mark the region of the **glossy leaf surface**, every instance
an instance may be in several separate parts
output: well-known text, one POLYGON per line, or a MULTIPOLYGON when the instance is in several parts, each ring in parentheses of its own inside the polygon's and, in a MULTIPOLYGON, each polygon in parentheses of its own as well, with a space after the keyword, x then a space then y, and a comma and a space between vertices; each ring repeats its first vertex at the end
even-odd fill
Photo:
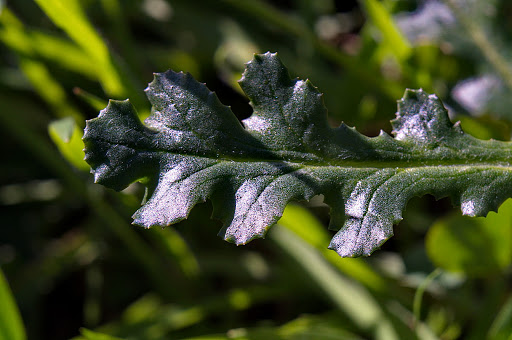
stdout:
POLYGON ((465 215, 481 216, 498 207, 512 192, 510 164, 512 150, 508 142, 482 141, 464 133, 458 124, 452 124, 440 99, 421 90, 408 90, 399 102, 396 118, 392 121, 394 138, 383 132, 377 137, 369 138, 342 124, 339 128, 330 128, 320 92, 309 82, 291 78, 276 54, 267 53, 255 56, 247 66, 240 85, 251 101, 254 113, 241 125, 229 108, 220 103, 215 94, 186 74, 169 71, 156 76, 145 91, 153 107, 153 114, 142 125, 130 101, 111 101, 98 117, 88 121, 84 136, 86 160, 91 166, 96 182, 120 191, 135 180, 147 184, 148 191, 145 203, 134 215, 134 223, 146 227, 170 225, 185 219, 194 205, 209 199, 213 201, 216 216, 226 221, 220 234, 227 240, 242 244, 263 235, 280 217, 287 203, 292 200, 306 200, 321 193, 331 208, 331 229, 339 230, 328 245, 342 256, 369 255, 391 236, 393 224, 401 220, 403 210, 411 197, 432 194, 439 198, 449 196, 465 215))

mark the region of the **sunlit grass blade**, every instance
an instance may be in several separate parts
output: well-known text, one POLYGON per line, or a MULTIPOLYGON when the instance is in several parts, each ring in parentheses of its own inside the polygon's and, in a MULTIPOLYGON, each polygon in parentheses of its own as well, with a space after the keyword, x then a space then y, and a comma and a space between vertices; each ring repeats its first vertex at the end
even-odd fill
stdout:
POLYGON ((66 117, 51 123, 48 127, 48 131, 51 138, 61 153, 72 165, 81 170, 86 171, 90 168, 84 160, 83 144, 81 139, 83 134, 76 124, 72 117, 66 117))
POLYGON ((395 24, 391 15, 384 5, 380 2, 376 0, 362 0, 361 3, 369 20, 372 22, 382 35, 383 40, 382 45, 388 47, 388 51, 393 54, 401 62, 408 58, 412 54, 412 49, 408 41, 395 24))
POLYGON ((110 96, 117 97, 126 97, 127 91, 115 66, 109 51, 103 40, 93 27, 84 12, 79 1, 75 0, 36 0, 36 2, 50 19, 60 28, 66 32, 72 40, 76 42, 92 59, 96 63, 99 70, 98 74, 101 78, 101 82, 105 90, 110 96))
POLYGON ((58 117, 66 117, 71 116, 78 122, 82 122, 84 117, 68 102, 65 90, 61 85, 53 76, 45 64, 34 58, 35 54, 33 46, 33 42, 24 30, 21 22, 9 11, 5 10, 0 17, 0 40, 17 53, 19 60, 19 67, 31 84, 37 93, 52 107, 54 114, 58 117))
POLYGON ((357 258, 350 258, 340 259, 338 255, 326 248, 330 241, 331 236, 322 224, 308 209, 295 204, 289 204, 286 208, 279 222, 279 224, 287 228, 316 249, 321 252, 325 259, 326 259, 343 273, 357 280, 367 287, 375 291, 383 293, 388 292, 389 282, 371 268, 363 259, 357 258))
POLYGON ((55 63, 64 68, 85 76, 91 79, 97 80, 101 76, 98 72, 97 65, 83 49, 67 39, 62 38, 58 36, 52 35, 39 31, 35 31, 27 30, 27 36, 36 55, 40 56, 43 59, 55 63))
POLYGON ((104 108, 107 104, 107 101, 104 100, 92 94, 85 90, 78 87, 73 88, 73 92, 76 96, 80 98, 95 110, 99 111, 104 108))
POLYGON ((54 79, 51 73, 44 64, 35 60, 28 58, 20 58, 20 67, 27 77, 36 91, 53 109, 54 114, 58 117, 73 117, 77 123, 84 121, 82 114, 77 111, 74 107, 68 103, 66 92, 59 82, 54 79))
POLYGON ((383 310, 371 294, 360 285, 342 276, 330 265, 322 258, 321 254, 288 230, 278 226, 271 234, 272 239, 293 258, 301 265, 303 269, 319 286, 329 297, 338 308, 347 315, 358 328, 369 331, 371 330, 377 334, 394 334, 398 338, 391 323, 387 320, 383 310))
POLYGON ((60 67, 73 71, 93 79, 98 79, 98 75, 97 64, 93 60, 82 48, 71 41, 63 39, 58 36, 27 28, 11 11, 5 10, 0 17, 0 40, 6 44, 11 50, 24 57, 32 57, 56 64, 60 67))
POLYGON ((441 269, 437 268, 424 279, 418 287, 415 294, 413 304, 414 322, 415 328, 421 319, 421 306, 424 292, 427 288, 432 282, 436 278, 442 273, 441 269))
POLYGON ((155 228, 153 233, 151 235, 154 242, 165 254, 174 259, 187 278, 196 278, 200 272, 199 264, 193 252, 177 231, 172 228, 167 228, 163 229, 155 228))
POLYGON ((26 336, 22 320, 17 307, 16 302, 13 296, 7 281, 4 276, 3 272, 0 269, 0 300, 1 304, 0 313, 0 340, 25 340, 26 336))
POLYGON ((488 332, 487 339, 500 339, 507 340, 511 339, 512 329, 512 297, 509 297, 505 302, 502 307, 498 312, 494 321, 488 332))
POLYGON ((80 330, 82 337, 75 338, 75 340, 123 340, 122 338, 114 337, 106 334, 93 331, 85 328, 81 328, 80 330))

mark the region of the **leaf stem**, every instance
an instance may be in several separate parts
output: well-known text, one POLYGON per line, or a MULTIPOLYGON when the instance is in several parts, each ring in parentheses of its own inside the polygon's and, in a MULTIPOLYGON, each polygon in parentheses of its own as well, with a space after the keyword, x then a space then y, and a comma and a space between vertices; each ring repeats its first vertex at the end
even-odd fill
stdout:
POLYGON ((419 285, 414 296, 413 305, 413 313, 414 317, 413 322, 413 329, 417 329, 421 316, 421 311, 422 299, 425 291, 432 281, 436 279, 442 272, 441 268, 437 268, 429 274, 419 285))

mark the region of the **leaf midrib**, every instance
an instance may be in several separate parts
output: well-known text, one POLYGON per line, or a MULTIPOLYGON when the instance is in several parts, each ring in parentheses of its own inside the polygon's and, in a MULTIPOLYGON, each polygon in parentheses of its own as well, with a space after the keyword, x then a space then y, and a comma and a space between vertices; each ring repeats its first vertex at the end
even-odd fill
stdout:
MULTIPOLYGON (((352 168, 364 169, 365 168, 381 169, 390 168, 416 168, 446 166, 483 167, 491 167, 512 170, 512 164, 505 161, 499 160, 494 161, 484 160, 480 161, 468 159, 458 159, 438 160, 434 159, 414 160, 366 160, 325 160, 322 162, 311 160, 294 160, 263 158, 247 158, 235 157, 224 155, 216 155, 216 156, 185 152, 181 153, 162 149, 137 148, 125 143, 115 143, 106 139, 96 137, 97 140, 101 140, 110 144, 121 145, 141 152, 156 153, 162 153, 190 157, 195 157, 227 162, 250 163, 278 163, 290 165, 312 167, 329 167, 352 168)), ((400 154, 414 157, 413 153, 396 152, 400 154)), ((266 152, 273 152, 270 150, 261 149, 266 152)))

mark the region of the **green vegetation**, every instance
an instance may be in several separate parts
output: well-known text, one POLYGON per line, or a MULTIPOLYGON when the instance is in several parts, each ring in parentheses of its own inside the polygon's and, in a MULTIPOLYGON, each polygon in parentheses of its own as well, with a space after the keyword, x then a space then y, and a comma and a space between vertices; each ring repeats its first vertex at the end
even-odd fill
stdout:
POLYGON ((320 94, 309 81, 292 80, 276 54, 268 53, 256 56, 248 63, 240 84, 251 103, 254 113, 243 121, 244 129, 229 108, 221 104, 215 94, 186 74, 169 71, 155 76, 146 91, 152 106, 152 115, 142 125, 133 106, 127 101, 111 101, 95 120, 88 120, 84 135, 85 159, 92 167, 96 182, 120 191, 137 180, 148 185, 144 206, 133 215, 135 224, 149 228, 156 226, 165 227, 185 219, 196 204, 212 198, 214 205, 214 215, 226 220, 221 236, 237 244, 245 244, 255 238, 264 237, 267 229, 278 221, 290 200, 309 200, 316 194, 323 194, 325 203, 331 206, 331 229, 338 230, 329 246, 345 257, 369 255, 392 235, 392 224, 400 221, 402 212, 410 198, 428 193, 440 198, 447 196, 461 205, 463 215, 484 216, 512 195, 510 165, 512 146, 506 142, 478 140, 464 133, 458 124, 452 126, 445 109, 437 97, 420 90, 407 90, 398 107, 397 117, 393 122, 395 140, 383 131, 378 137, 368 138, 343 125, 335 129, 329 127, 320 94))
POLYGON ((0 231, 0 339, 429 339, 508 339, 512 328, 510 265, 512 258, 512 206, 509 200, 485 217, 466 217, 451 205, 461 206, 464 215, 479 216, 496 209, 509 195, 510 83, 511 6, 505 1, 430 1, 419 7, 414 2, 363 0, 357 1, 220 1, 18 0, 0 4, 0 127, 4 136, 0 207, 4 226, 0 231), (355 242, 328 230, 344 225, 367 228, 355 242), (193 185, 177 187, 171 179, 179 175, 176 169, 202 173, 193 185), (265 210, 247 203, 250 187, 265 191, 265 210), (214 234, 222 228, 224 237, 241 244, 263 234, 271 223, 267 241, 255 240, 241 248, 219 240, 214 234), (93 183, 83 152, 82 133, 87 119, 86 157, 98 182, 122 191, 116 192, 93 183), (340 258, 329 246, 345 257, 370 253, 392 234, 396 234, 369 258, 340 258), (142 92, 154 73, 169 69, 193 74, 162 73, 149 85, 147 101, 142 92), (135 223, 145 226, 175 224, 171 227, 146 229, 131 226, 131 215, 136 209, 135 223), (239 86, 246 61, 265 51, 278 51, 253 58, 239 86), (396 102, 407 88, 424 90, 407 90, 395 118, 396 102), (358 193, 376 191, 365 200, 355 200, 358 193), (281 176, 283 172, 299 172, 306 177, 281 176), (372 213, 359 218, 355 208, 372 213), (191 76, 217 91, 215 95, 191 76), (195 108, 194 115, 183 116, 188 108, 195 108), (132 183, 140 179, 149 190, 132 183), (277 98, 268 98, 267 89, 275 92, 277 98), (285 205, 290 199, 307 201, 285 205), (378 186, 389 179, 394 185, 378 186), (235 118, 246 123, 245 131, 235 118))

